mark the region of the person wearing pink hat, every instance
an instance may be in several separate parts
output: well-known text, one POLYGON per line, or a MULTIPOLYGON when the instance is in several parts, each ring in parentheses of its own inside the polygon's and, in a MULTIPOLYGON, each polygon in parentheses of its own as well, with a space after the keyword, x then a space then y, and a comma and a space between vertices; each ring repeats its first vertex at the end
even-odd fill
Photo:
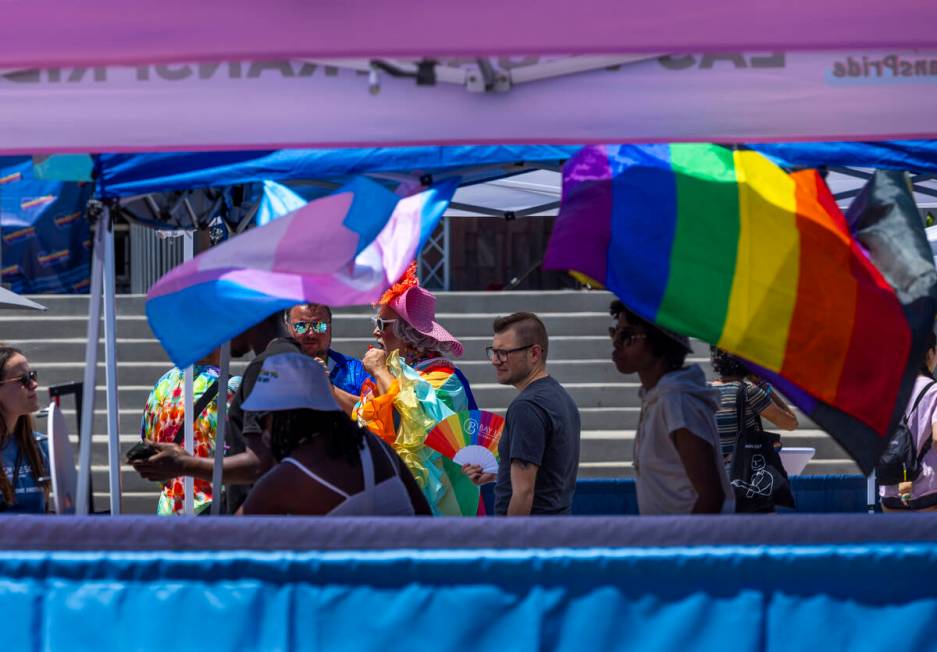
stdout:
MULTIPOLYGON (((381 347, 369 350, 362 361, 366 370, 375 380, 366 383, 351 412, 354 419, 393 446, 406 463, 422 488, 436 515, 474 515, 478 513, 479 491, 461 471, 460 466, 423 445, 426 434, 435 424, 453 413, 477 409, 468 381, 449 358, 463 355, 463 344, 435 320, 436 300, 432 293, 419 286, 412 263, 403 278, 388 290, 378 303, 378 314, 372 319, 374 326, 373 334, 381 347)), ((340 404, 347 404, 340 396, 336 396, 340 404)))

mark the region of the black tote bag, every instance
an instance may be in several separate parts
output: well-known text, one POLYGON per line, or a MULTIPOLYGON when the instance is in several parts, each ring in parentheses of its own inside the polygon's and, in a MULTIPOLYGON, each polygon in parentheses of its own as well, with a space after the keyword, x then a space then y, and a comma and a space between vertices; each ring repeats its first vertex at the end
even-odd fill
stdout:
POLYGON ((780 435, 765 431, 762 426, 760 416, 757 416, 757 429, 748 429, 746 425, 747 403, 746 385, 742 380, 736 398, 738 431, 735 450, 730 468, 729 477, 735 493, 736 513, 766 513, 775 511, 776 506, 795 508, 795 503, 788 477, 779 456, 780 435))

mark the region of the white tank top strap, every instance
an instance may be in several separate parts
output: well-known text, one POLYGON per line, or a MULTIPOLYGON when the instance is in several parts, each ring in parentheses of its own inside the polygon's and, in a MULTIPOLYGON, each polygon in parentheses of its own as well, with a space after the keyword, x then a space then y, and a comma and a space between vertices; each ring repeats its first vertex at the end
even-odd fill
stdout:
POLYGON ((297 468, 310 478, 346 499, 349 498, 349 494, 340 489, 317 475, 311 471, 304 465, 293 457, 285 457, 282 461, 290 464, 297 468))
MULTIPOLYGON (((359 452, 364 482, 364 490, 351 496, 328 513, 338 516, 383 516, 414 515, 414 509, 407 489, 397 472, 397 467, 388 451, 384 451, 393 466, 393 472, 391 476, 376 484, 370 437, 359 452)), ((375 445, 384 446, 379 442, 375 441, 375 445)))

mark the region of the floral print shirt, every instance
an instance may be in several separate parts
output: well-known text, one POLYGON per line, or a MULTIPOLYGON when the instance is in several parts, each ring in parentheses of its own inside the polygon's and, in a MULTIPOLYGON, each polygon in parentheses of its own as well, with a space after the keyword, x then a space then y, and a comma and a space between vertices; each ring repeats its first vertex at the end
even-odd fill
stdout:
MULTIPOLYGON (((141 424, 141 435, 146 440, 163 443, 173 443, 178 430, 184 427, 184 371, 174 367, 162 376, 156 383, 147 400, 141 424)), ((217 417, 217 397, 212 400, 195 421, 194 436, 194 454, 199 457, 214 457, 217 417)), ((179 477, 164 483, 156 512, 162 515, 182 514, 184 510, 184 489, 183 478, 179 477)), ((219 368, 209 365, 196 365, 194 369, 193 404, 197 403, 202 394, 219 378, 219 368)), ((210 506, 212 497, 211 482, 199 479, 194 479, 195 513, 203 512, 210 506)), ((229 406, 240 383, 241 377, 230 377, 228 387, 227 401, 229 406)))

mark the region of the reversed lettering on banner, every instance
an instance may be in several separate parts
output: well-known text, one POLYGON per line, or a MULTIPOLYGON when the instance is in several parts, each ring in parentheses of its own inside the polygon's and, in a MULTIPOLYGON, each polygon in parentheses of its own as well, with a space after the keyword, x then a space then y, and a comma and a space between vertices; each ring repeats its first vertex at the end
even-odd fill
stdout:
MULTIPOLYGON (((275 76, 281 78, 308 78, 317 74, 335 78, 341 71, 340 67, 306 62, 281 60, 282 61, 224 62, 189 64, 162 64, 149 66, 115 67, 28 69, 0 74, 0 79, 21 84, 57 83, 104 82, 128 79, 143 82, 159 80, 171 82, 194 79, 207 80, 219 78, 234 79, 254 79, 266 76, 275 76)), ((359 76, 367 74, 359 71, 344 71, 359 76)))
POLYGON ((931 78, 937 81, 937 58, 933 57, 891 54, 879 57, 874 57, 866 55, 858 56, 848 56, 843 60, 838 60, 833 64, 832 77, 840 79, 895 80, 906 80, 910 78, 923 79, 931 78))
MULTIPOLYGON (((247 61, 19 70, 0 73, 0 153, 19 153, 236 149, 295 147, 377 147, 417 145, 514 143, 559 144, 696 141, 739 142, 790 140, 883 140, 937 137, 937 86, 926 83, 937 79, 937 51, 828 52, 733 52, 653 56, 589 71, 543 78, 535 74, 501 92, 472 92, 446 69, 435 85, 418 85, 413 78, 377 72, 377 81, 356 62, 335 61, 333 65, 301 60, 247 61)), ((555 63, 565 57, 510 56, 491 60, 501 74, 555 63)), ((476 65, 476 61, 456 58, 440 61, 443 67, 476 65)), ((559 64, 543 71, 569 69, 559 64)))

